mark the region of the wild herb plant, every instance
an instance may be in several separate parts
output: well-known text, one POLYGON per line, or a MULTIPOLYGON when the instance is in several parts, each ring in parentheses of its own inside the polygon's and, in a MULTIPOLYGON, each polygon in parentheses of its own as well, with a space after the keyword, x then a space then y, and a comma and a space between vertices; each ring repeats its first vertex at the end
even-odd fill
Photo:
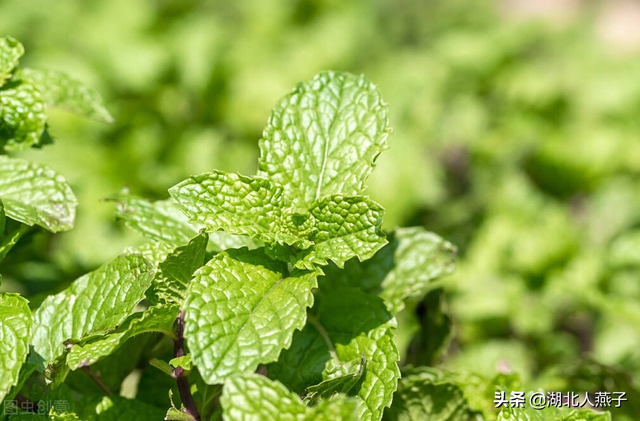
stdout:
MULTIPOLYGON (((118 204, 117 217, 149 239, 73 282, 67 289, 45 298, 32 315, 26 300, 17 294, 1 294, 0 399, 35 403, 30 413, 3 405, 3 416, 10 420, 214 420, 337 420, 426 419, 449 420, 488 419, 530 419, 527 409, 507 408, 498 413, 490 404, 495 392, 520 387, 516 375, 502 375, 490 380, 476 376, 442 372, 428 367, 405 367, 401 380, 396 318, 408 302, 438 287, 434 280, 452 272, 455 246, 420 227, 399 228, 387 235, 381 230, 384 208, 365 195, 366 181, 391 132, 386 105, 376 87, 363 76, 327 71, 298 86, 276 104, 261 139, 258 175, 249 176, 217 171, 192 176, 169 189, 170 200, 151 202, 124 192, 112 198, 118 204), (134 396, 120 396, 128 378, 138 382, 134 396), (159 409, 157 394, 169 394, 170 408, 159 409), (51 402, 66 402, 65 408, 45 406, 51 402)), ((15 68, 23 48, 11 38, 0 41, 0 75, 5 81, 0 89, 0 139, 6 152, 47 143, 45 104, 60 105, 105 121, 111 119, 94 92, 57 73, 15 68)), ((2 257, 30 226, 37 225, 54 232, 69 229, 73 223, 76 200, 64 179, 50 170, 19 159, 2 156, 0 178, 2 257)), ((606 414, 556 408, 558 419, 608 419, 606 414)), ((434 355, 445 334, 433 331, 434 355)))

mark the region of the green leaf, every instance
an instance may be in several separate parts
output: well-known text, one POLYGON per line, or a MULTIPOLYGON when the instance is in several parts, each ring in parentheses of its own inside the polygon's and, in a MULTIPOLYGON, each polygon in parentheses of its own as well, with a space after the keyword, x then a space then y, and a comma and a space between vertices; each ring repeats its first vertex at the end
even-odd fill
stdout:
POLYGON ((364 190, 364 182, 371 172, 381 151, 387 148, 386 139, 390 131, 387 114, 387 108, 375 86, 364 77, 347 73, 325 72, 318 75, 308 82, 299 84, 296 88, 277 103, 269 119, 260 142, 261 156, 259 162, 260 174, 285 187, 285 199, 297 207, 307 207, 314 201, 331 194, 357 195, 364 190))
POLYGON ((24 48, 20 42, 10 37, 0 38, 0 85, 1 87, 10 76, 13 69, 17 67, 19 60, 24 53, 24 48))
POLYGON ((172 407, 173 408, 169 408, 164 418, 165 421, 193 421, 194 417, 191 415, 172 407))
POLYGON ((29 341, 32 325, 31 313, 28 306, 28 301, 19 295, 15 294, 3 293, 0 297, 0 399, 1 402, 9 391, 18 381, 21 367, 27 356, 29 348, 29 341))
POLYGON ((282 384, 257 374, 248 373, 244 375, 231 377, 225 384, 220 401, 223 408, 224 419, 230 421, 238 420, 249 421, 273 420, 290 421, 314 421, 357 420, 356 411, 356 403, 351 399, 339 396, 329 401, 324 401, 314 407, 307 407, 296 394, 291 392, 282 384))
POLYGON ((127 318, 122 325, 107 333, 91 334, 77 341, 66 343, 71 345, 66 358, 66 364, 72 370, 92 364, 111 354, 129 339, 137 335, 150 332, 160 332, 173 338, 173 325, 177 317, 179 309, 177 305, 164 305, 156 307, 151 307, 143 312, 135 313, 127 318))
POLYGON ((306 319, 306 308, 313 303, 312 289, 316 287, 316 273, 295 271, 289 275, 286 264, 268 259, 261 250, 240 249, 221 253, 217 255, 194 274, 194 279, 190 284, 184 305, 185 315, 185 336, 194 362, 206 383, 212 384, 221 382, 234 373, 255 370, 259 364, 275 361, 282 350, 290 345, 293 331, 303 327, 306 319))
POLYGON ((457 252, 456 247, 435 234, 427 231, 420 227, 399 228, 389 236, 389 243, 370 259, 360 262, 354 260, 346 263, 343 271, 329 265, 326 270, 326 278, 333 286, 348 285, 360 288, 370 293, 378 295, 384 299, 392 313, 396 314, 404 308, 404 300, 413 297, 421 297, 434 287, 434 280, 452 273, 454 269, 454 258, 457 252))
POLYGON ((165 260, 158 265, 158 270, 147 296, 152 303, 176 303, 181 305, 184 300, 188 285, 192 278, 194 272, 204 264, 206 250, 208 238, 205 234, 200 234, 192 239, 187 245, 179 247, 169 254, 165 260))
POLYGON ((300 332, 295 333, 291 347, 283 352, 277 363, 271 364, 268 368, 269 376, 282 382, 296 392, 302 395, 307 384, 315 384, 327 379, 332 368, 362 358, 366 359, 366 368, 361 380, 350 392, 359 399, 359 420, 380 420, 385 407, 390 405, 400 374, 397 364, 400 356, 394 341, 396 321, 386 308, 383 301, 379 298, 351 288, 344 288, 326 291, 321 289, 317 296, 318 301, 310 313, 307 326, 300 332))
POLYGON ((394 312, 400 311, 404 306, 403 302, 408 298, 415 297, 421 297, 433 288, 432 281, 452 273, 455 267, 454 259, 457 252, 456 247, 438 236, 419 227, 412 228, 400 228, 396 230, 392 248, 394 265, 382 282, 380 295, 390 306, 394 312))
POLYGON ((28 230, 29 226, 22 224, 18 224, 12 229, 8 229, 4 236, 0 236, 0 260, 4 259, 7 253, 16 245, 19 240, 28 230))
POLYGON ((360 260, 366 260, 372 256, 387 243, 385 236, 381 229, 384 210, 381 206, 367 198, 358 196, 350 196, 335 195, 325 197, 313 204, 309 211, 315 221, 315 233, 312 238, 315 246, 309 255, 304 258, 303 262, 311 261, 325 265, 330 259, 339 267, 343 267, 345 262, 355 256, 360 260))
POLYGON ((135 196, 126 193, 122 193, 111 198, 118 205, 116 214, 117 218, 123 220, 128 227, 137 231, 149 239, 169 244, 173 246, 180 246, 185 244, 198 233, 198 226, 191 224, 180 210, 169 201, 157 201, 153 203, 135 196))
POLYGON ((316 385, 307 387, 307 394, 304 400, 314 406, 318 399, 327 399, 338 393, 346 394, 351 390, 362 377, 366 366, 366 359, 363 357, 358 360, 352 361, 345 364, 341 364, 332 369, 326 370, 325 375, 328 378, 316 385))
MULTIPOLYGON (((64 382, 63 386, 67 386, 79 391, 86 395, 103 395, 104 393, 88 373, 93 373, 100 376, 104 385, 113 393, 129 396, 133 393, 133 388, 130 382, 123 384, 124 380, 137 368, 146 363, 148 358, 147 353, 157 343, 161 336, 154 333, 133 336, 121 343, 108 355, 101 358, 90 366, 80 370, 72 371, 67 362, 67 353, 60 358, 63 366, 49 376, 47 374, 49 367, 45 371, 45 380, 53 380, 53 384, 49 389, 58 390, 57 384, 64 382)), ((77 341, 69 341, 69 347, 77 341)))
POLYGON ((211 231, 223 230, 228 233, 247 235, 275 245, 283 243, 295 245, 296 249, 305 249, 313 245, 313 250, 295 254, 300 263, 296 267, 310 269, 312 263, 325 264, 330 259, 340 266, 347 260, 355 256, 363 260, 369 258, 387 242, 380 228, 384 211, 378 204, 364 197, 336 195, 324 197, 311 205, 308 212, 287 207, 282 196, 282 188, 265 179, 218 172, 213 172, 195 176, 170 189, 170 194, 191 220, 204 225, 211 231))
POLYGON ((431 290, 416 306, 412 305, 405 314, 410 312, 415 314, 415 320, 418 330, 413 332, 412 338, 405 356, 404 363, 416 366, 433 366, 437 364, 443 352, 445 351, 453 336, 453 331, 452 321, 447 308, 445 297, 445 293, 442 288, 431 290))
POLYGON ((220 405, 220 398, 224 386, 222 384, 212 385, 208 385, 203 382, 201 378, 197 377, 195 383, 192 387, 196 389, 193 394, 195 404, 202 418, 212 421, 217 421, 222 419, 222 409, 220 405))
POLYGON ((27 83, 13 83, 4 85, 0 91, 0 146, 7 150, 14 151, 20 151, 39 144, 46 125, 45 103, 40 92, 34 86, 27 83))
POLYGON ((109 330, 122 323, 133 311, 136 305, 144 298, 144 293, 152 281, 150 264, 139 254, 123 254, 94 271, 79 278, 67 289, 58 294, 47 297, 35 313, 32 343, 36 352, 47 361, 52 361, 63 353, 65 341, 79 339, 91 333, 109 330))
POLYGON ((287 231, 283 212, 285 205, 282 195, 283 189, 264 178, 250 177, 218 171, 193 176, 169 189, 169 193, 190 220, 204 225, 209 232, 221 230, 233 234, 246 235, 267 242, 284 242, 291 245, 299 241, 296 235, 287 231))
POLYGON ((180 367, 184 369, 186 371, 190 371, 191 369, 191 354, 188 354, 183 356, 174 358, 169 361, 170 365, 176 368, 180 367))
MULTIPOLYGON (((183 212, 170 200, 151 202, 127 193, 121 193, 108 199, 118 204, 116 214, 117 218, 124 221, 128 227, 137 231, 149 239, 176 247, 184 245, 198 233, 203 226, 191 223, 183 212)), ((209 246, 216 251, 221 251, 230 248, 239 248, 245 246, 253 249, 261 246, 260 242, 245 236, 238 236, 219 231, 209 234, 209 246)))
POLYGON ((54 171, 43 165, 20 159, 0 156, 0 198, 4 204, 6 216, 28 225, 39 225, 52 232, 58 232, 71 229, 74 223, 77 201, 65 179, 54 171))
POLYGON ((342 420, 346 421, 351 420, 359 420, 357 413, 358 411, 358 403, 355 399, 340 395, 338 395, 327 401, 322 401, 308 412, 303 419, 306 421, 329 421, 342 420))
POLYGON ((94 90, 87 87, 63 73, 51 70, 40 70, 36 69, 22 68, 16 73, 16 78, 27 82, 37 87, 42 94, 42 97, 47 105, 57 106, 90 118, 107 123, 113 122, 113 119, 108 111, 104 106, 101 96, 94 90))
POLYGON ((421 369, 416 371, 409 370, 403 373, 403 377, 400 381, 391 406, 385 413, 385 420, 394 421, 428 420, 439 421, 466 421, 473 418, 463 392, 456 384, 442 380, 426 371, 421 369))

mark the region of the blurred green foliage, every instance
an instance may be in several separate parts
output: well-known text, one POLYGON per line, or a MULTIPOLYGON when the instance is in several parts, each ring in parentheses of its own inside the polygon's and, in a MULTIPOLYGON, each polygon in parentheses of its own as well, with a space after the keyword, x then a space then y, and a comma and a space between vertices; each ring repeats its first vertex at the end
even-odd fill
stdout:
MULTIPOLYGON (((100 201, 127 186, 132 193, 155 199, 167 198, 166 189, 191 174, 217 169, 254 174, 260 132, 275 101, 295 83, 327 68, 363 73, 378 85, 389 106, 394 135, 370 182, 370 196, 387 208, 386 227, 423 225, 459 246, 457 271, 425 299, 400 315, 401 341, 408 351, 406 361, 438 363, 449 369, 466 369, 492 378, 499 370, 517 370, 528 389, 624 388, 632 395, 640 372, 640 136, 640 54, 613 52, 594 31, 597 7, 585 10, 569 23, 555 24, 538 20, 517 20, 504 15, 493 2, 437 0, 269 0, 238 2, 223 0, 7 1, 0 3, 0 28, 26 46, 25 66, 61 70, 102 92, 116 123, 107 125, 51 111, 50 133, 59 140, 44 153, 36 150, 19 154, 52 167, 69 179, 80 203, 75 230, 53 237, 40 231, 22 242, 3 264, 4 288, 30 294, 34 306, 40 294, 56 290, 139 239, 114 222, 114 206, 100 201), (431 332, 441 332, 451 319, 454 334, 443 356, 434 352, 444 346, 427 342, 431 332), (609 367, 597 376, 587 376, 588 367, 609 367), (441 325, 424 314, 440 314, 441 325)), ((632 404, 620 410, 633 415, 632 404)))

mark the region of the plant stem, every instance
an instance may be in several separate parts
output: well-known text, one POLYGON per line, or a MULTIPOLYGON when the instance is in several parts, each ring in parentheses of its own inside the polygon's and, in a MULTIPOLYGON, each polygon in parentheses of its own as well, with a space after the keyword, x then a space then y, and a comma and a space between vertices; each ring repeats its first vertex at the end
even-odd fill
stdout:
MULTIPOLYGON (((194 402, 187 376, 182 367, 176 367, 173 374, 176 380, 181 400, 185 408, 185 412, 192 417, 193 417, 194 421, 200 421, 201 419, 194 402)), ((174 341, 174 356, 177 358, 185 355, 184 348, 184 311, 180 310, 177 319, 177 327, 176 338, 174 341)))
POLYGON ((83 366, 85 367, 81 367, 81 370, 86 373, 101 390, 108 396, 114 395, 113 394, 111 390, 110 390, 104 382, 101 377, 98 373, 94 373, 88 366, 83 366))
POLYGON ((33 228, 33 227, 24 224, 20 224, 13 229, 6 228, 7 232, 4 239, 0 243, 0 260, 13 248, 20 238, 24 236, 27 232, 33 228))
POLYGON ((332 357, 336 362, 340 363, 340 359, 338 357, 334 346, 328 334, 324 328, 316 318, 312 315, 308 313, 307 319, 312 326, 316 329, 321 336, 325 343, 332 357))

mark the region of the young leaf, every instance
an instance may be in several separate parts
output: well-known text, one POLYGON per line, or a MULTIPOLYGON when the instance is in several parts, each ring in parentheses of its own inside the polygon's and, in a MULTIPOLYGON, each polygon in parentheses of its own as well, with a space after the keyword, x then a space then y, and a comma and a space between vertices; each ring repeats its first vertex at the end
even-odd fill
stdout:
POLYGON ((433 287, 433 280, 452 273, 454 268, 455 246, 438 236, 419 227, 399 228, 389 237, 389 243, 370 259, 360 262, 353 260, 346 263, 343 271, 331 266, 326 268, 326 280, 335 287, 342 285, 351 285, 380 296, 384 299, 392 313, 396 314, 404 308, 404 301, 411 297, 421 297, 433 287))
POLYGON ((12 71, 18 64, 20 58, 24 53, 24 48, 20 42, 10 37, 0 38, 0 85, 1 87, 10 76, 12 71))
POLYGON ((210 231, 222 230, 228 233, 245 235, 268 242, 285 242, 291 245, 299 240, 295 235, 286 233, 283 229, 283 210, 285 206, 282 194, 282 187, 274 185, 266 179, 258 177, 249 177, 217 171, 192 177, 171 188, 169 192, 178 205, 192 221, 202 224, 210 231))
POLYGON ((15 77, 36 86, 41 93, 44 100, 47 105, 57 106, 90 118, 107 123, 113 122, 113 119, 107 110, 104 106, 101 96, 94 90, 87 87, 63 73, 51 70, 40 70, 36 69, 22 68, 17 73, 15 77))
POLYGON ((187 413, 177 409, 177 408, 172 407, 170 408, 169 408, 164 418, 165 421, 193 421, 194 419, 193 415, 187 414, 187 413))
POLYGON ((26 358, 29 348, 29 341, 32 325, 31 313, 28 306, 28 301, 19 295, 15 294, 4 293, 0 295, 0 401, 2 401, 13 385, 17 383, 19 376, 21 367, 26 358))
POLYGON ((154 278, 154 282, 146 295, 152 303, 176 303, 181 305, 184 300, 189 282, 192 278, 194 272, 203 265, 204 261, 208 238, 205 234, 199 234, 190 241, 187 245, 179 247, 169 254, 165 260, 158 265, 158 270, 154 278))
POLYGON ((426 419, 437 421, 466 421, 473 418, 472 412, 468 406, 463 392, 456 384, 437 379, 437 376, 432 376, 420 370, 410 371, 404 373, 394 397, 393 405, 385 413, 385 420, 393 421, 416 420, 426 419))
POLYGON ((47 361, 52 361, 64 352, 63 343, 70 339, 78 339, 91 333, 112 329, 123 322, 133 311, 136 305, 144 298, 144 293, 152 281, 150 264, 139 254, 123 254, 94 271, 79 278, 70 287, 58 294, 47 297, 35 313, 32 343, 36 352, 47 361))
POLYGON ((34 145, 39 145, 41 137, 45 129, 46 120, 45 103, 40 92, 34 86, 27 83, 13 83, 4 85, 0 92, 0 146, 11 151, 17 151, 26 149, 34 145))
POLYGON ((187 371, 191 370, 191 354, 188 354, 183 356, 174 358, 170 360, 169 364, 174 367, 176 368, 180 367, 187 371))
POLYGON ((194 274, 194 278, 189 287, 184 305, 185 315, 185 336, 194 362, 206 382, 210 384, 221 382, 232 374, 256 369, 259 364, 275 361, 282 350, 290 345, 293 331, 303 327, 306 319, 306 308, 313 303, 312 289, 316 287, 316 273, 295 271, 289 275, 286 264, 271 260, 260 250, 239 249, 218 254, 194 274))
POLYGON ((169 336, 173 336, 172 328, 178 314, 179 308, 175 305, 165 305, 157 307, 151 307, 143 312, 136 313, 130 316, 116 329, 107 333, 90 335, 72 344, 66 358, 66 364, 71 370, 90 365, 111 354, 129 339, 137 335, 150 332, 159 332, 169 336))
POLYGON ((364 358, 366 362, 366 368, 361 380, 351 391, 359 400, 359 420, 380 420, 385 407, 390 405, 400 374, 397 364, 400 358, 394 339, 396 323, 381 299, 352 288, 344 288, 328 291, 319 291, 318 302, 311 311, 308 324, 302 331, 295 334, 291 347, 283 352, 277 363, 271 364, 268 370, 269 376, 282 382, 296 392, 302 394, 306 385, 315 384, 327 379, 332 367, 364 358))
POLYGON ((240 420, 245 421, 277 420, 286 421, 314 421, 357 420, 356 411, 356 403, 351 399, 340 396, 328 401, 324 401, 314 407, 307 407, 296 394, 291 392, 282 384, 257 374, 248 373, 244 375, 232 377, 226 381, 220 401, 223 408, 224 419, 230 421, 240 420))
POLYGON ((23 223, 31 226, 35 224, 43 227, 52 232, 64 231, 72 228, 74 223, 77 200, 64 178, 46 166, 20 159, 0 156, 0 198, 4 205, 6 216, 23 223))
POLYGON ((191 224, 182 212, 169 201, 159 201, 152 203, 148 201, 126 193, 123 193, 109 199, 118 204, 116 215, 118 219, 122 219, 128 227, 137 231, 146 237, 152 240, 166 243, 175 247, 184 245, 198 233, 198 226, 191 224))
POLYGON ((285 187, 285 199, 297 207, 308 207, 314 201, 331 194, 357 195, 364 191, 364 182, 373 169, 377 156, 387 147, 386 139, 390 131, 387 114, 387 108, 375 86, 364 77, 346 73, 326 72, 317 75, 308 82, 299 84, 296 88, 277 103, 269 119, 260 142, 261 156, 259 162, 260 174, 285 187))
POLYGON ((384 211, 380 205, 366 198, 358 196, 350 196, 335 195, 325 197, 313 204, 309 211, 315 220, 316 233, 313 239, 315 246, 307 260, 326 263, 330 259, 339 267, 343 267, 345 262, 353 257, 358 257, 359 260, 366 260, 372 256, 387 243, 385 236, 381 229, 382 220, 384 211))

